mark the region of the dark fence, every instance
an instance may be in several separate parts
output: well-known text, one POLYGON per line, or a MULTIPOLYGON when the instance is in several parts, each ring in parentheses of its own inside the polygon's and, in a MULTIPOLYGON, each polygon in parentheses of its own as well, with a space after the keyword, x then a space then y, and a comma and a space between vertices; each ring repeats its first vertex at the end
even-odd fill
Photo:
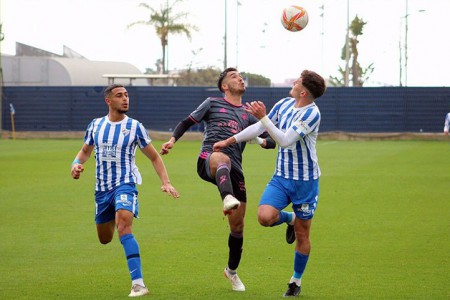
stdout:
MULTIPOLYGON (((450 111, 450 88, 400 87, 379 87, 375 88, 328 88, 327 93, 316 101, 322 114, 321 132, 338 131, 361 133, 394 132, 442 132, 446 113, 450 111)), ((84 131, 91 119, 108 114, 102 93, 103 87, 4 87, 2 109, 2 129, 11 131, 10 102, 15 107, 15 131, 84 131)), ((130 97, 130 110, 128 115, 142 122, 147 129, 157 131, 171 131, 180 120, 184 118, 209 96, 221 96, 217 89, 205 87, 149 87, 127 86, 130 97)), ((288 95, 290 88, 255 88, 249 87, 244 96, 244 101, 261 100, 270 109, 276 101, 288 95)), ((202 125, 192 127, 191 131, 202 131, 202 125)))

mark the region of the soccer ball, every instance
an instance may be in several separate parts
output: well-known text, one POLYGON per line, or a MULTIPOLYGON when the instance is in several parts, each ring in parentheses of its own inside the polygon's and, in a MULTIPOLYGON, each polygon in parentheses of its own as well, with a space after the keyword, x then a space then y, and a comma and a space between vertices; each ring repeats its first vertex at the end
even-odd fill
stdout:
POLYGON ((286 7, 283 11, 281 19, 282 25, 288 30, 292 32, 295 32, 300 31, 306 27, 308 23, 308 14, 306 10, 300 6, 292 5, 293 6, 286 7))

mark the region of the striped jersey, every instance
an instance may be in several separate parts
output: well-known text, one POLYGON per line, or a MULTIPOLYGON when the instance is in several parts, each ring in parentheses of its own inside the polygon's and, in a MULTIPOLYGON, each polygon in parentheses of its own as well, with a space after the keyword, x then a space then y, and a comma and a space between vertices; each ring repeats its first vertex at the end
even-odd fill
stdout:
POLYGON ((449 131, 450 123, 450 112, 448 113, 447 114, 445 118, 444 127, 444 131, 448 131, 447 132, 449 131))
MULTIPOLYGON (((205 132, 200 155, 214 152, 213 151, 213 145, 217 142, 228 138, 241 131, 250 125, 258 122, 258 120, 252 115, 244 111, 243 105, 236 106, 227 101, 225 98, 221 98, 209 97, 190 114, 190 118, 197 123, 202 121, 205 122, 205 132)), ((232 165, 242 170, 242 154, 245 148, 246 143, 244 142, 233 144, 221 150, 230 157, 232 165)))
POLYGON ((141 183, 141 177, 135 162, 135 158, 136 146, 143 148, 151 143, 151 139, 143 125, 139 122, 127 116, 121 121, 117 122, 111 122, 107 116, 95 119, 89 124, 84 137, 84 143, 90 146, 94 146, 96 163, 96 191, 108 191, 116 187, 126 183, 141 183))
POLYGON ((293 128, 299 135, 298 140, 294 143, 286 147, 278 146, 278 154, 276 162, 275 175, 288 179, 308 181, 318 179, 321 174, 315 147, 318 134, 321 117, 319 109, 314 103, 298 108, 294 107, 295 102, 295 98, 287 97, 277 102, 268 115, 272 122, 281 130, 285 133, 289 128, 293 128))

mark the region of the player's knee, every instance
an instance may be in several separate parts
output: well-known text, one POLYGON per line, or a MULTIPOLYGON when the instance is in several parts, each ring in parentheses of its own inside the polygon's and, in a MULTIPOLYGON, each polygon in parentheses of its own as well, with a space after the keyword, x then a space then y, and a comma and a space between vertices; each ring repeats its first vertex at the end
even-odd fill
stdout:
POLYGON ((309 237, 302 232, 296 231, 295 233, 297 244, 297 245, 304 246, 309 246, 310 244, 310 242, 309 237))
POLYGON ((100 243, 105 245, 111 242, 112 240, 112 236, 98 236, 99 240, 100 243))
POLYGON ((259 224, 265 227, 270 227, 273 223, 273 221, 265 215, 258 215, 258 220, 259 224))
POLYGON ((216 164, 218 165, 225 164, 229 166, 231 166, 231 161, 229 156, 221 152, 213 152, 215 153, 211 154, 210 160, 210 164, 212 165, 216 164))
POLYGON ((272 213, 268 210, 260 209, 258 212, 258 220, 259 224, 263 226, 268 227, 272 226, 276 221, 276 217, 278 217, 272 213))
POLYGON ((117 230, 119 234, 119 236, 121 236, 125 234, 131 234, 132 232, 132 225, 127 222, 120 222, 117 226, 117 230))
POLYGON ((230 221, 230 229, 232 232, 241 233, 243 232, 244 228, 244 221, 242 220, 233 220, 235 221, 230 221))

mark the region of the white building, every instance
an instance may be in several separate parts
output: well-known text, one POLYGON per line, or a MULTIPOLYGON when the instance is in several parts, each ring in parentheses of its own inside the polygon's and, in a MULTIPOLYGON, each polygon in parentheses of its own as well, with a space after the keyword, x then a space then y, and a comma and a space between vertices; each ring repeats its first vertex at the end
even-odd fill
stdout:
POLYGON ((63 48, 63 54, 60 55, 20 43, 16 43, 16 55, 2 55, 3 78, 4 86, 105 86, 115 79, 103 76, 106 74, 113 75, 122 75, 121 79, 115 81, 120 83, 147 86, 151 84, 150 79, 143 78, 139 79, 139 76, 144 77, 146 76, 136 67, 130 63, 105 61, 92 61, 87 59, 73 50, 65 46, 63 48))

